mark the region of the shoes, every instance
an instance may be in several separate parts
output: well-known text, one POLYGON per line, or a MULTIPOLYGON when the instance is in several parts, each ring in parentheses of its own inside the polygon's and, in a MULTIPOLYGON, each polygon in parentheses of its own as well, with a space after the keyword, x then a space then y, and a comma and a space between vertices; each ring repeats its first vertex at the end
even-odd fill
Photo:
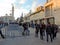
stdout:
POLYGON ((1 37, 4 39, 5 39, 5 37, 1 37))

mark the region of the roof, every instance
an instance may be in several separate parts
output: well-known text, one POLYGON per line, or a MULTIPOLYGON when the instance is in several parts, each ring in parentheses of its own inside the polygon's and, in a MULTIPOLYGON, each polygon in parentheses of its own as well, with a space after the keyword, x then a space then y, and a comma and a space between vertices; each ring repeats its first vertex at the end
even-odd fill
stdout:
POLYGON ((44 12, 44 8, 41 9, 41 10, 33 13, 25 16, 25 17, 29 17, 33 15, 42 11, 44 12))
POLYGON ((33 15, 42 11, 44 12, 44 9, 39 10, 41 11, 35 12, 33 13, 29 15, 29 16, 33 15))

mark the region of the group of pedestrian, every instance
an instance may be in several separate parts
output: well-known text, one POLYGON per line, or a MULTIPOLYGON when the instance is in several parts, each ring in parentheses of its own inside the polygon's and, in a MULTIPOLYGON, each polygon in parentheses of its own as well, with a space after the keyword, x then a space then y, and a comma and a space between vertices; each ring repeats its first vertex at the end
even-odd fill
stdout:
MULTIPOLYGON (((45 36, 46 38, 47 43, 49 40, 49 36, 52 43, 55 38, 56 38, 58 30, 58 26, 54 23, 52 25, 49 21, 47 24, 44 24, 44 22, 37 23, 36 21, 34 28, 35 26, 35 37, 38 37, 39 36, 38 33, 40 33, 40 38, 42 40, 43 40, 45 36)), ((30 32, 28 28, 29 28, 28 24, 27 23, 23 23, 22 25, 24 29, 22 33, 22 35, 29 35, 30 32)))
POLYGON ((49 22, 46 24, 43 23, 45 22, 41 22, 38 24, 39 23, 35 23, 35 30, 36 28, 35 32, 35 36, 38 37, 38 33, 40 32, 40 39, 43 40, 44 38, 42 37, 46 36, 46 37, 47 43, 49 39, 49 35, 52 43, 53 41, 53 39, 57 37, 56 36, 58 31, 58 26, 56 24, 52 24, 49 22))

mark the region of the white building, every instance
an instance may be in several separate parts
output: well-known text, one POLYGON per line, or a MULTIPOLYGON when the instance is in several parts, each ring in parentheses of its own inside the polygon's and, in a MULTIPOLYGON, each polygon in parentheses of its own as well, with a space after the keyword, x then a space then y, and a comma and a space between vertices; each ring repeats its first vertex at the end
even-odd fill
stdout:
POLYGON ((2 16, 0 17, 0 21, 2 21, 6 23, 13 22, 15 21, 14 16, 14 6, 12 4, 12 8, 10 16, 9 17, 7 13, 6 16, 2 16))
POLYGON ((14 20, 15 19, 11 16, 2 16, 1 18, 0 16, 0 21, 2 21, 6 23, 13 22, 14 20))

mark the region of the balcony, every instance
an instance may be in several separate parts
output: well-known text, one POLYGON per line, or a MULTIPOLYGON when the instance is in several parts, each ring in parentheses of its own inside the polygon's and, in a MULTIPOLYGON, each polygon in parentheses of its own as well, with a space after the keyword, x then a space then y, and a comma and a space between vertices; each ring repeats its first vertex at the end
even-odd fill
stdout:
POLYGON ((53 16, 53 12, 52 14, 53 10, 53 5, 49 5, 45 7, 45 15, 46 17, 51 16, 53 16))

